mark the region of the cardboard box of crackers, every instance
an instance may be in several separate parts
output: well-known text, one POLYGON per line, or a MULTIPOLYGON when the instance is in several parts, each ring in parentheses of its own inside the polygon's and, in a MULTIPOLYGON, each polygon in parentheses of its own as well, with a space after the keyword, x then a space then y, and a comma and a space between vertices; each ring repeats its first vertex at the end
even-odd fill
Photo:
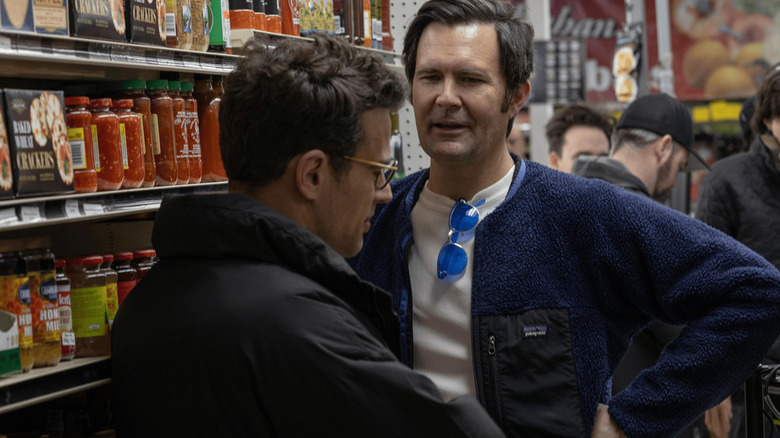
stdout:
POLYGON ((75 36, 127 42, 124 0, 70 0, 70 33, 75 36))

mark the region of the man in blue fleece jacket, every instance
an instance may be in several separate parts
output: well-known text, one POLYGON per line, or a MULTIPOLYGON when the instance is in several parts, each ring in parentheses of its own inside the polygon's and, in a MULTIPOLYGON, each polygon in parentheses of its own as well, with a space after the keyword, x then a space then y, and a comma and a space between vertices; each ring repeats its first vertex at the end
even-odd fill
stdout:
POLYGON ((408 28, 403 51, 420 142, 431 159, 431 167, 394 183, 394 200, 377 210, 362 252, 352 262, 360 276, 392 292, 394 305, 401 319, 402 360, 431 377, 446 398, 473 393, 509 437, 600 436, 662 437, 674 434, 733 391, 753 372, 780 329, 780 272, 737 241, 685 215, 601 181, 581 179, 509 155, 505 142, 512 118, 527 100, 533 63, 532 27, 513 18, 511 8, 500 0, 432 0, 424 4, 408 28), (686 326, 679 337, 669 344, 655 366, 640 373, 625 390, 611 397, 611 376, 634 334, 653 319, 686 326))

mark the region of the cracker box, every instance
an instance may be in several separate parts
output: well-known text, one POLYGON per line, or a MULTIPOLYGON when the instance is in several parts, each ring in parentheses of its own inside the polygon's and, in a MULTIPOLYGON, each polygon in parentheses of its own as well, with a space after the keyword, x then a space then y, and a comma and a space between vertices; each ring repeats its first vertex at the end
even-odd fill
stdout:
POLYGON ((13 180, 13 172, 12 167, 9 136, 2 110, 3 91, 0 91, 0 199, 6 199, 13 198, 13 192, 12 188, 13 180))
POLYGON ((51 91, 4 89, 5 114, 13 166, 14 192, 16 196, 27 196, 73 192, 73 178, 72 155, 68 139, 67 128, 65 120, 64 99, 62 91, 51 91))
POLYGON ((36 33, 40 34, 69 35, 68 9, 68 0, 33 0, 33 20, 36 33))
POLYGON ((33 9, 32 0, 0 0, 0 29, 9 31, 22 32, 34 32, 33 13, 33 9))
POLYGON ((123 0, 70 0, 70 31, 73 36, 104 39, 118 41, 126 41, 126 24, 123 0))
POLYGON ((130 41, 162 46, 166 46, 165 19, 165 4, 164 0, 127 0, 126 7, 126 22, 128 26, 128 33, 130 41))

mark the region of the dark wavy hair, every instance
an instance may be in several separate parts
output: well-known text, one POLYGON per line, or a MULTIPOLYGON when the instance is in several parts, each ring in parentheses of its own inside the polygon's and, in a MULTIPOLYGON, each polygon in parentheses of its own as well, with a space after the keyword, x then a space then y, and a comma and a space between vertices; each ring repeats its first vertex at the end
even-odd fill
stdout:
POLYGON ((556 152, 559 156, 562 155, 562 148, 565 134, 572 126, 584 126, 596 128, 604 132, 609 142, 615 121, 614 118, 587 106, 579 104, 574 104, 558 109, 546 125, 545 132, 549 147, 549 152, 556 152))
POLYGON ((755 96, 755 111, 751 121, 751 125, 753 132, 759 135, 768 132, 768 128, 764 123, 764 119, 771 119, 780 115, 780 64, 778 64, 764 77, 755 96))
POLYGON ((353 154, 363 137, 360 118, 365 111, 376 108, 387 108, 393 112, 402 106, 407 93, 407 85, 402 76, 389 68, 380 57, 329 36, 313 35, 313 42, 300 39, 289 39, 272 43, 267 39, 255 39, 247 44, 235 70, 227 77, 219 113, 221 153, 228 179, 263 186, 281 177, 292 158, 308 150, 319 149, 331 155, 330 164, 337 173, 342 174, 349 163, 336 157, 353 154))
POLYGON ((403 54, 406 76, 411 85, 416 67, 417 51, 420 38, 425 28, 431 23, 438 23, 448 26, 452 26, 477 23, 492 25, 497 32, 500 64, 507 86, 506 94, 501 110, 507 111, 511 102, 512 97, 522 84, 528 81, 533 70, 533 43, 534 31, 531 25, 513 14, 514 10, 511 4, 502 0, 431 0, 424 3, 408 27, 404 41, 403 54))

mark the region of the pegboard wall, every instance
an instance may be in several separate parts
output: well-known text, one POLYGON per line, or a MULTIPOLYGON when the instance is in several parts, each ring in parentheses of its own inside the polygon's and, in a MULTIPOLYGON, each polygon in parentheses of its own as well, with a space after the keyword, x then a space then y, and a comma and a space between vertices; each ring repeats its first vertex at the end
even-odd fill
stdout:
MULTIPOLYGON (((429 167, 430 160, 420 146, 415 121, 413 109, 408 101, 399 111, 399 127, 401 131, 403 142, 402 148, 404 169, 407 174, 429 167)), ((397 1, 391 1, 391 33, 393 37, 393 44, 394 52, 400 54, 402 50, 404 37, 409 23, 425 0, 413 1, 397 1)))

